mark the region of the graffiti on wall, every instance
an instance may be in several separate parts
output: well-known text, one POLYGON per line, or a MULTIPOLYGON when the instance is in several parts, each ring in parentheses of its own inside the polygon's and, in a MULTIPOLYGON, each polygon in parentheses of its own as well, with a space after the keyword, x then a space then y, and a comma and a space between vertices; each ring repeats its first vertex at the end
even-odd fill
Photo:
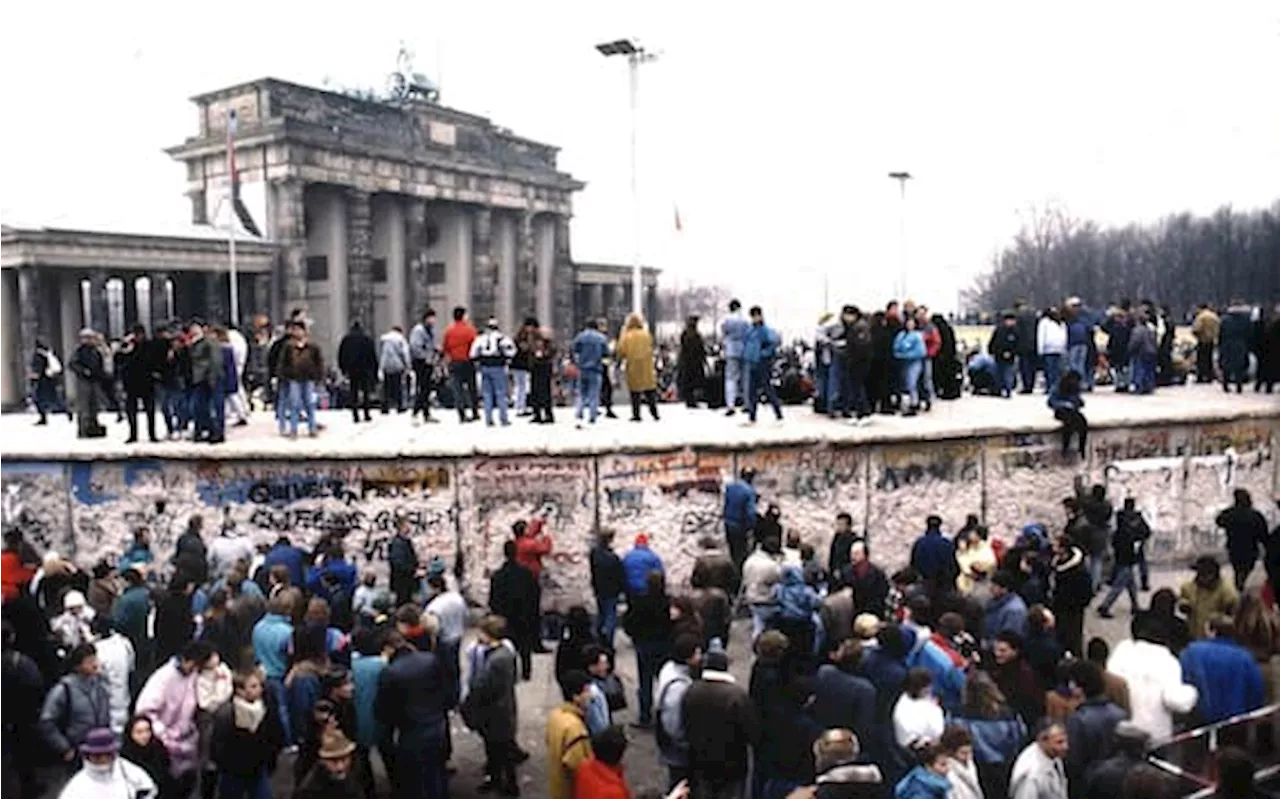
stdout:
POLYGON ((76 540, 70 533, 67 516, 68 506, 68 490, 65 465, 60 463, 19 463, 7 462, 0 465, 3 483, 0 487, 2 510, 0 521, 5 532, 16 531, 41 554, 51 550, 66 554, 75 552, 76 540))
POLYGON ((1085 471, 1085 464, 1072 454, 1062 457, 1058 435, 1052 434, 1032 433, 994 437, 987 440, 987 487, 984 511, 988 526, 993 534, 1009 540, 1015 539, 1024 524, 1035 521, 1051 526, 1063 516, 1061 499, 1072 495, 1076 477, 1085 471))
POLYGON ((465 578, 473 596, 482 601, 487 596, 490 573, 503 563, 503 545, 511 536, 512 526, 518 521, 530 522, 541 517, 554 540, 554 553, 544 561, 544 605, 561 604, 566 597, 581 594, 590 581, 587 554, 595 525, 596 501, 593 460, 588 458, 521 457, 477 460, 459 469, 458 495, 460 538, 460 550, 465 578))
POLYGON ((675 585, 684 584, 698 555, 709 548, 723 547, 723 485, 732 478, 733 458, 730 453, 682 451, 668 453, 604 456, 598 459, 601 527, 615 530, 617 551, 623 552, 630 547, 635 534, 642 532, 648 535, 651 547, 668 565, 668 579, 675 585))
POLYGON ((944 529, 954 530, 962 525, 967 514, 980 512, 982 504, 982 445, 980 441, 949 441, 892 445, 876 448, 871 459, 872 490, 869 500, 869 536, 873 550, 891 566, 901 565, 905 560, 912 540, 923 530, 927 516, 934 513, 943 517, 944 529))

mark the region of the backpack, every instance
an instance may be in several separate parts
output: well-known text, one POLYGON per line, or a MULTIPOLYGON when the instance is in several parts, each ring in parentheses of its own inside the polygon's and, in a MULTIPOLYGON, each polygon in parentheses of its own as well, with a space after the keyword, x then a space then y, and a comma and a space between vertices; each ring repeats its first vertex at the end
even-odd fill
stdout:
POLYGON ((660 750, 672 747, 675 743, 665 729, 662 723, 662 709, 667 691, 674 685, 682 682, 689 686, 694 681, 688 677, 678 677, 665 685, 657 698, 654 708, 654 728, 656 742, 660 750))
POLYGON ((46 366, 44 371, 45 377, 51 378, 55 378, 62 374, 63 370, 62 363, 52 351, 46 352, 46 366))

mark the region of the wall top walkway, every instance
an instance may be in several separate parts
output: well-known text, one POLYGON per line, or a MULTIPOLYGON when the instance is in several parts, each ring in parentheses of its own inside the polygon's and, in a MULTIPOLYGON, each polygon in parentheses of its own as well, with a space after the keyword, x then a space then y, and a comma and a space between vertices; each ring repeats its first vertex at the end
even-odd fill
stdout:
MULTIPOLYGON (((408 415, 375 415, 373 423, 356 425, 344 410, 320 413, 325 428, 316 439, 287 440, 276 435, 271 414, 258 411, 248 427, 229 429, 229 441, 216 447, 185 442, 124 445, 125 425, 110 424, 107 439, 78 440, 65 417, 53 418, 47 427, 34 427, 32 415, 13 414, 0 417, 0 457, 7 461, 104 461, 149 458, 204 461, 436 458, 539 456, 576 456, 619 453, 669 452, 682 449, 736 451, 788 446, 830 445, 840 447, 901 444, 1051 432, 1058 428, 1041 394, 1009 398, 971 397, 935 404, 933 412, 910 418, 876 416, 870 426, 860 427, 815 416, 808 407, 785 407, 783 423, 776 423, 765 408, 756 426, 743 426, 744 414, 728 419, 720 412, 661 405, 662 422, 629 423, 629 409, 618 403, 619 420, 602 419, 594 429, 574 430, 571 408, 560 408, 555 426, 535 426, 513 415, 511 427, 486 428, 482 422, 461 426, 452 411, 438 410, 438 424, 412 426, 408 415)), ((1214 385, 1165 388, 1148 397, 1118 395, 1108 389, 1086 395, 1085 414, 1094 430, 1280 419, 1280 396, 1253 393, 1227 394, 1214 385)))

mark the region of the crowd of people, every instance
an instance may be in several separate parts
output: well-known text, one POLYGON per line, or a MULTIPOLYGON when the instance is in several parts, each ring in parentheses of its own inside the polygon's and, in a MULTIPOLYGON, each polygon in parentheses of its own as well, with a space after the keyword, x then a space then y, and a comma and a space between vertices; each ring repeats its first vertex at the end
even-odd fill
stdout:
MULTIPOLYGON (((787 342, 764 321, 763 310, 732 300, 712 337, 702 335, 699 317, 690 316, 678 342, 657 342, 642 316, 631 313, 615 332, 606 318, 590 318, 571 340, 558 345, 551 330, 529 316, 510 334, 490 318, 479 331, 460 306, 442 331, 431 308, 407 332, 397 324, 376 338, 356 320, 330 361, 309 335, 309 322, 300 308, 276 329, 260 316, 249 339, 233 326, 207 325, 200 319, 158 326, 153 337, 139 324, 117 341, 106 342, 101 334, 86 328, 65 367, 76 381, 75 413, 81 438, 106 435, 97 415, 104 406, 129 422, 128 443, 138 441, 137 412, 143 412, 151 441, 160 441, 154 415, 159 411, 167 437, 220 443, 229 424, 244 425, 255 404, 273 407, 281 436, 296 437, 303 422, 312 437, 320 430, 317 407, 348 408, 356 422, 369 421, 374 406, 384 414, 410 412, 414 422, 434 422, 433 408, 451 408, 463 423, 478 421, 482 407, 486 425, 509 424, 511 413, 537 424, 554 423, 556 406, 569 404, 579 426, 612 416, 615 382, 630 396, 632 421, 641 421, 643 408, 657 421, 659 401, 680 400, 691 408, 705 404, 754 423, 761 399, 780 420, 783 405, 810 402, 817 413, 865 426, 876 413, 913 416, 969 390, 978 395, 1030 394, 1041 384, 1064 431, 1064 453, 1071 436, 1082 450, 1088 428, 1080 395, 1109 384, 1119 392, 1145 394, 1191 377, 1241 391, 1252 373, 1255 389, 1271 392, 1280 380, 1280 310, 1265 313, 1238 302, 1218 312, 1204 304, 1191 319, 1194 353, 1181 351, 1170 311, 1146 299, 1135 305, 1125 299, 1101 313, 1074 297, 1040 312, 1023 302, 1001 315, 984 347, 960 341, 949 319, 909 300, 868 314, 852 304, 821 316, 812 341, 787 342)), ((28 367, 32 402, 43 425, 50 412, 71 411, 62 400, 63 362, 44 342, 37 342, 28 367)))
MULTIPOLYGON (((671 797, 837 797, 1066 799, 1173 797, 1172 779, 1147 763, 1145 754, 1181 729, 1228 720, 1277 700, 1280 624, 1273 588, 1280 575, 1280 530, 1271 531, 1245 491, 1218 516, 1235 582, 1224 580, 1217 557, 1203 554, 1178 592, 1162 587, 1145 604, 1147 523, 1129 499, 1116 511, 1100 485, 1066 498, 1062 533, 1029 523, 1012 543, 997 540, 972 516, 951 536, 932 515, 903 568, 887 576, 848 513, 837 514, 829 549, 822 554, 758 496, 748 468, 724 492, 725 545, 698 557, 687 586, 668 586, 666 565, 643 533, 620 556, 611 530, 601 530, 588 556, 594 606, 573 604, 557 629, 542 614, 543 563, 555 551, 547 514, 516 523, 482 604, 463 595, 441 553, 419 553, 404 519, 389 544, 387 579, 346 559, 341 535, 326 536, 307 552, 282 535, 270 547, 257 547, 230 527, 207 536, 200 516, 191 516, 167 563, 155 557, 145 528, 119 557, 85 568, 52 552, 39 555, 13 530, 5 535, 3 557, 5 796, 42 797, 42 776, 67 799, 104 796, 162 799, 270 797, 278 769, 291 770, 294 798, 377 797, 372 757, 382 760, 395 799, 446 798, 452 778, 452 713, 484 741, 485 776, 475 789, 512 797, 521 793, 518 682, 529 679, 546 632, 555 638, 554 675, 565 701, 546 716, 546 795, 552 799, 628 798, 622 714, 634 699, 616 673, 617 631, 623 629, 636 661, 633 726, 653 736, 671 797), (1083 636, 1088 607, 1109 618, 1121 593, 1129 597, 1130 638, 1113 643, 1083 636), (734 678, 728 644, 748 634, 754 658, 746 685, 734 678), (1261 591, 1246 582, 1260 559, 1267 577, 1261 591), (751 624, 733 625, 740 610, 751 624)), ((1218 754, 1218 797, 1249 798, 1256 762, 1230 746, 1218 754)), ((1273 715, 1252 734, 1232 725, 1217 732, 1222 741, 1265 754, 1274 748, 1273 715)))

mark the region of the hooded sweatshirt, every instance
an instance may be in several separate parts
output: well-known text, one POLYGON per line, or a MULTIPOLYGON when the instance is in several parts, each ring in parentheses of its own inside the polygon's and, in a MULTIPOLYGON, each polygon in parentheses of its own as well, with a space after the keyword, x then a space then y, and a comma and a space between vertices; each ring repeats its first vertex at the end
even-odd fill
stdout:
POLYGON ((792 620, 808 620, 821 606, 821 600, 816 591, 805 583, 802 569, 793 565, 786 565, 781 568, 781 582, 773 587, 773 595, 779 610, 779 617, 792 620))
POLYGON ((135 799, 145 792, 147 796, 154 797, 158 787, 145 770, 121 757, 117 756, 104 773, 98 771, 89 763, 73 776, 59 795, 59 799, 135 799))
POLYGON ((947 799, 950 792, 950 783, 947 778, 932 771, 923 766, 916 766, 901 779, 895 788, 894 795, 895 799, 947 799))

